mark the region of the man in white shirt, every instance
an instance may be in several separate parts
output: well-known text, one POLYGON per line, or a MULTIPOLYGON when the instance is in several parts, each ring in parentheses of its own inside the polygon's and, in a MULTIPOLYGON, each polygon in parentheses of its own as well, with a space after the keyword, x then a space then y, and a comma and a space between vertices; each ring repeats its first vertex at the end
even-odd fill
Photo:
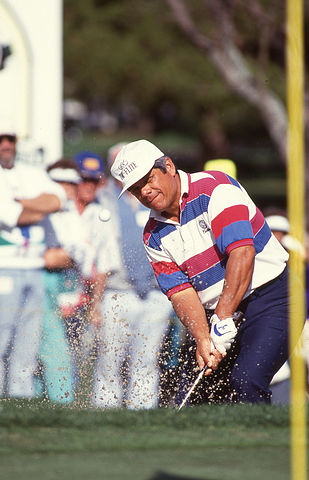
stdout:
POLYGON ((40 329, 44 296, 43 272, 44 262, 43 258, 44 248, 44 232, 40 222, 47 214, 58 211, 66 198, 65 192, 62 187, 51 180, 43 169, 36 167, 15 162, 17 137, 13 130, 0 125, 0 333, 0 397, 6 393, 9 397, 29 398, 33 397, 35 392, 33 375, 37 364, 37 354, 40 337, 40 329), (6 359, 8 368, 6 373, 5 365, 6 359), (6 383, 7 391, 3 391, 6 383))
MULTIPOLYGON (((148 217, 148 212, 131 194, 125 194, 119 203, 120 184, 110 177, 99 193, 99 198, 104 211, 110 211, 110 219, 103 223, 113 231, 109 236, 110 251, 109 258, 111 263, 101 308, 103 320, 100 326, 100 341, 95 369, 93 392, 93 404, 100 408, 118 408, 124 406, 130 409, 148 409, 157 407, 159 400, 159 379, 160 372, 158 361, 164 335, 167 329, 172 311, 171 305, 162 295, 157 287, 153 273, 146 256, 142 240, 142 232, 148 217)), ((115 145, 108 151, 108 165, 112 165, 121 145, 115 145)))

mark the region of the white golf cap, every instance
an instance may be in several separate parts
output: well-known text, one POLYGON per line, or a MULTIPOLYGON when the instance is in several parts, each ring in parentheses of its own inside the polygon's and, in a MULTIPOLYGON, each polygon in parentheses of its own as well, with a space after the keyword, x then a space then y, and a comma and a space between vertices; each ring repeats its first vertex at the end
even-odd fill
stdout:
POLYGON ((266 216, 266 220, 268 225, 272 231, 277 231, 287 233, 289 232, 290 228, 289 222, 287 218, 283 216, 279 215, 271 215, 267 217, 266 216))
POLYGON ((48 173, 51 179, 55 181, 61 182, 65 182, 69 183, 78 184, 81 182, 81 177, 77 171, 73 169, 69 168, 53 168, 55 169, 51 169, 48 173))
POLYGON ((126 144, 117 155, 111 169, 111 173, 114 178, 122 183, 123 187, 119 197, 129 188, 145 176, 153 167, 156 160, 164 156, 163 152, 150 142, 146 140, 139 140, 126 144))

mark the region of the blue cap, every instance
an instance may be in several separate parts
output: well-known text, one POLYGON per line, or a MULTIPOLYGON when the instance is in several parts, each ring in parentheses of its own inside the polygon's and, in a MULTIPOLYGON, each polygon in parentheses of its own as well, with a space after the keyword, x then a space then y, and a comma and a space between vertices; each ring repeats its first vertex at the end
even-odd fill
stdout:
POLYGON ((80 171, 82 178, 88 178, 99 179, 106 175, 106 171, 103 159, 100 155, 90 151, 81 151, 75 155, 74 159, 80 171))

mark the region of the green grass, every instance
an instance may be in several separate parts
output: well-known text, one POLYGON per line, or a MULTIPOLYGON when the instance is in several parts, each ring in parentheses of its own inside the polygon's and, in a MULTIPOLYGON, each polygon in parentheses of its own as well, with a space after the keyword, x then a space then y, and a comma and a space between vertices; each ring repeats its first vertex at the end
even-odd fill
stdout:
POLYGON ((166 478, 217 480, 241 480, 245 479, 282 480, 289 478, 289 414, 287 407, 238 405, 232 406, 203 406, 184 409, 180 412, 169 408, 150 411, 138 411, 120 410, 102 411, 54 406, 44 402, 1 401, 0 406, 0 478, 12 480, 19 479, 69 479, 131 479, 141 480, 166 478))

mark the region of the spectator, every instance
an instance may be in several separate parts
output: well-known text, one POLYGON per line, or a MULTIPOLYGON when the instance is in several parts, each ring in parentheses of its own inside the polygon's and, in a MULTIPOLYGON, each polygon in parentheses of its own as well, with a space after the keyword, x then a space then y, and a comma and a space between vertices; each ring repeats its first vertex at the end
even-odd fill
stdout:
POLYGON ((106 181, 104 161, 100 155, 90 151, 77 152, 74 158, 80 172, 81 180, 77 187, 76 205, 81 223, 83 242, 94 249, 91 271, 83 275, 83 305, 79 304, 73 316, 67 319, 68 337, 72 347, 78 371, 77 384, 88 376, 89 356, 92 348, 96 348, 97 333, 98 327, 101 323, 101 303, 108 272, 112 269, 111 261, 112 257, 111 252, 113 245, 113 233, 109 222, 100 222, 99 218, 102 208, 96 199, 97 192, 106 181))
MULTIPOLYGON (((111 178, 98 194, 102 207, 111 211, 112 230, 116 233, 113 252, 114 268, 110 273, 107 282, 101 310, 103 319, 100 329, 101 339, 95 371, 93 402, 95 406, 102 408, 114 408, 124 406, 131 409, 144 409, 153 408, 158 405, 159 391, 159 375, 158 356, 160 351, 162 338, 167 327, 172 310, 170 304, 161 295, 158 289, 145 253, 142 240, 142 231, 148 217, 148 211, 139 204, 132 195, 126 194, 118 204, 117 198, 120 192, 119 184, 111 178), (122 373, 122 368, 125 363, 126 369, 122 373)), ((108 163, 110 167, 122 144, 118 144, 110 149, 108 155, 108 163)))
POLYGON ((40 222, 47 214, 58 211, 66 200, 65 191, 48 177, 46 172, 37 167, 30 166, 15 162, 17 138, 14 129, 0 125, 0 180, 1 184, 0 221, 0 325, 1 332, 0 341, 0 396, 5 395, 4 386, 7 385, 6 394, 11 397, 31 398, 35 395, 34 374, 37 364, 37 356, 39 344, 45 294, 43 278, 44 264, 44 231, 40 222), (5 359, 8 364, 7 373, 5 367, 5 359))
POLYGON ((269 215, 265 217, 266 220, 272 232, 280 243, 282 244, 282 241, 286 234, 287 235, 290 229, 289 221, 285 215, 285 214, 280 215, 278 214, 272 214, 274 215, 269 215))
POLYGON ((45 266, 45 273, 44 278, 46 291, 42 332, 39 355, 42 368, 42 382, 40 386, 41 391, 45 391, 48 399, 58 403, 71 403, 74 398, 74 390, 71 352, 68 344, 64 322, 59 302, 70 285, 76 286, 77 281, 76 268, 80 265, 82 257, 86 256, 87 246, 81 243, 82 233, 79 216, 75 204, 77 185, 81 179, 78 169, 73 159, 64 158, 47 167, 47 171, 51 179, 60 184, 66 192, 67 200, 61 211, 50 215, 44 219, 42 223, 45 229, 46 245, 46 250, 44 254, 45 266))
MULTIPOLYGON (((290 225, 287 217, 284 211, 269 208, 266 220, 273 233, 284 248, 289 252, 296 249, 302 256, 306 256, 304 247, 299 243, 297 239, 290 235, 290 225)), ((289 362, 286 362, 276 374, 273 378, 271 383, 272 391, 272 403, 279 404, 289 404, 290 400, 290 369, 289 362)), ((309 370, 309 333, 308 310, 308 288, 306 288, 306 304, 307 302, 306 315, 307 318, 304 326, 303 335, 303 348, 307 371, 307 378, 306 383, 308 392, 309 378, 308 374, 309 370)), ((306 257, 306 284, 308 287, 308 260, 306 257)))
MULTIPOLYGON (((271 382, 272 396, 271 400, 272 404, 286 405, 289 404, 290 398, 290 370, 289 363, 286 361, 274 376, 271 382)), ((290 228, 288 219, 283 212, 279 214, 279 211, 274 211, 274 214, 266 216, 265 218, 272 232, 279 242, 283 245, 284 241, 284 237, 288 234, 290 228)))

